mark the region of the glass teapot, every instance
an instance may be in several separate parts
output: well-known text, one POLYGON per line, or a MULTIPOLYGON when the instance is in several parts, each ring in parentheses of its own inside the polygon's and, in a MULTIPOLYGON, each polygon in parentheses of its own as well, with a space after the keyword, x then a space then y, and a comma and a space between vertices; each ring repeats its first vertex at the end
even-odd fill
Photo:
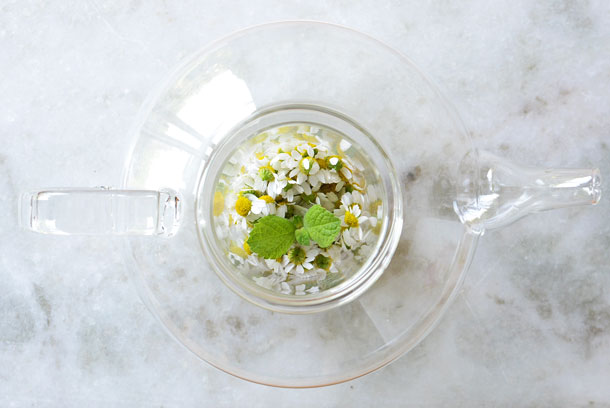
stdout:
POLYGON ((200 358, 237 377, 264 384, 288 387, 312 387, 342 382, 376 370, 416 346, 436 324, 460 287, 480 236, 488 229, 501 227, 533 212, 568 206, 597 204, 601 193, 598 169, 539 169, 519 166, 473 147, 468 134, 454 109, 410 59, 371 37, 340 26, 313 22, 281 22, 244 29, 207 47, 189 59, 149 98, 134 126, 134 144, 127 158, 122 183, 117 187, 42 189, 21 195, 19 220, 26 229, 47 234, 95 234, 124 236, 124 261, 129 265, 143 301, 174 338, 200 358), (368 157, 384 193, 378 243, 365 264, 348 279, 331 289, 298 297, 271 292, 241 279, 223 259, 223 250, 215 230, 214 200, 218 178, 231 154, 265 129, 292 124, 305 124, 333 130, 368 157))

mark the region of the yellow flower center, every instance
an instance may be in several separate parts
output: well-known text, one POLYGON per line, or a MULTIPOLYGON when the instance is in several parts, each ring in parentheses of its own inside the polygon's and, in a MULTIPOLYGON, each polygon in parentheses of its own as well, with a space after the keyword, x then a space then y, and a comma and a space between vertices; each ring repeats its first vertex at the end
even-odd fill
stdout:
POLYGON ((274 203, 275 201, 271 196, 267 195, 264 195, 259 198, 261 199, 268 203, 274 203))
POLYGON ((351 228, 355 228, 359 226, 358 218, 348 211, 346 211, 344 219, 346 224, 351 228))
POLYGON ((225 202, 224 201, 224 196, 220 191, 216 191, 214 195, 213 204, 213 215, 216 216, 220 216, 222 213, 224 209, 225 202))
POLYGON ((246 240, 245 242, 244 240, 243 248, 248 255, 251 255, 253 253, 249 245, 246 240))
POLYGON ((252 204, 250 200, 245 197, 241 196, 237 199, 235 206, 236 211, 239 215, 244 216, 248 215, 251 209, 252 204))
POLYGON ((290 261, 291 262, 296 265, 300 265, 303 264, 306 258, 306 251, 299 247, 295 247, 291 249, 290 249, 287 255, 290 261))

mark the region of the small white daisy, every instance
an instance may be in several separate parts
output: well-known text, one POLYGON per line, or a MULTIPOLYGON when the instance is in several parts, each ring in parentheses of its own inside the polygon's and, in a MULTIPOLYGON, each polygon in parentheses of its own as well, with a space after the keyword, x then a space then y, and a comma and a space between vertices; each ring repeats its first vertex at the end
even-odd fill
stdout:
POLYGON ((341 198, 341 205, 338 209, 334 211, 334 214, 341 219, 341 225, 344 229, 341 235, 343 243, 347 246, 351 248, 363 240, 363 233, 362 224, 368 222, 370 217, 365 214, 369 213, 362 211, 364 200, 364 196, 355 190, 353 193, 346 193, 341 198))
POLYGON ((282 193, 284 188, 288 185, 288 179, 285 171, 281 171, 274 175, 274 179, 268 182, 266 190, 267 194, 273 198, 275 198, 282 193))
POLYGON ((256 214, 260 214, 264 216, 269 215, 274 215, 276 212, 276 207, 274 199, 267 195, 264 195, 259 198, 255 198, 252 200, 251 213, 256 214))
POLYGON ((320 165, 314 158, 310 157, 302 157, 299 162, 297 167, 296 167, 290 171, 289 176, 291 178, 296 176, 296 184, 303 185, 305 181, 309 181, 310 177, 315 183, 320 183, 319 179, 316 175, 320 170, 320 165))
POLYGON ((303 187, 295 183, 297 182, 293 180, 289 180, 287 185, 291 186, 288 190, 283 193, 287 201, 293 203, 295 200, 295 196, 297 196, 303 193, 304 191, 303 187))
POLYGON ((292 272, 298 274, 303 274, 307 270, 311 270, 313 267, 312 261, 314 260, 318 253, 318 251, 311 249, 306 249, 300 246, 296 246, 288 251, 288 254, 283 256, 282 264, 286 272, 292 272))

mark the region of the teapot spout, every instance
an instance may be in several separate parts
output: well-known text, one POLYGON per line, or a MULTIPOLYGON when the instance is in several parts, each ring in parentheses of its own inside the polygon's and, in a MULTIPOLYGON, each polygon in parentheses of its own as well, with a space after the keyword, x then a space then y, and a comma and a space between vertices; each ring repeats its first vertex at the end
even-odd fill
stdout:
POLYGON ((509 224, 531 213, 566 207, 597 204, 601 197, 601 177, 599 169, 542 169, 520 166, 485 151, 475 151, 468 154, 462 162, 460 169, 462 183, 454 205, 454 209, 462 222, 476 232, 482 233, 486 230, 498 228, 509 224))

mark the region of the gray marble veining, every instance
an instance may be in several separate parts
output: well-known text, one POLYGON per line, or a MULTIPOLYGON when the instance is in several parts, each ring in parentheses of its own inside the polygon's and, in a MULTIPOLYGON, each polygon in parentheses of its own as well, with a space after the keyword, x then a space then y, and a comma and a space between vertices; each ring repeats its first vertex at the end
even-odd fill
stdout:
POLYGON ((566 209, 533 216, 503 229, 484 235, 460 295, 434 332, 412 352, 380 371, 345 384, 314 390, 279 390, 243 382, 202 363, 171 339, 139 301, 120 256, 120 242, 107 238, 45 237, 16 230, 16 193, 32 187, 119 184, 125 153, 131 142, 125 135, 146 95, 179 60, 210 41, 241 27, 273 20, 303 18, 335 22, 362 30, 405 52, 431 75, 457 106, 477 145, 518 162, 542 166, 601 167, 606 192, 610 191, 610 25, 610 5, 602 1, 540 1, 404 2, 374 3, 334 1, 316 3, 270 0, 254 2, 104 2, 91 0, 79 3, 4 2, 0 7, 0 132, 3 143, 0 152, 0 207, 5 215, 0 222, 0 406, 243 406, 369 406, 377 402, 389 406, 610 406, 610 203, 605 196, 597 207, 566 209))

